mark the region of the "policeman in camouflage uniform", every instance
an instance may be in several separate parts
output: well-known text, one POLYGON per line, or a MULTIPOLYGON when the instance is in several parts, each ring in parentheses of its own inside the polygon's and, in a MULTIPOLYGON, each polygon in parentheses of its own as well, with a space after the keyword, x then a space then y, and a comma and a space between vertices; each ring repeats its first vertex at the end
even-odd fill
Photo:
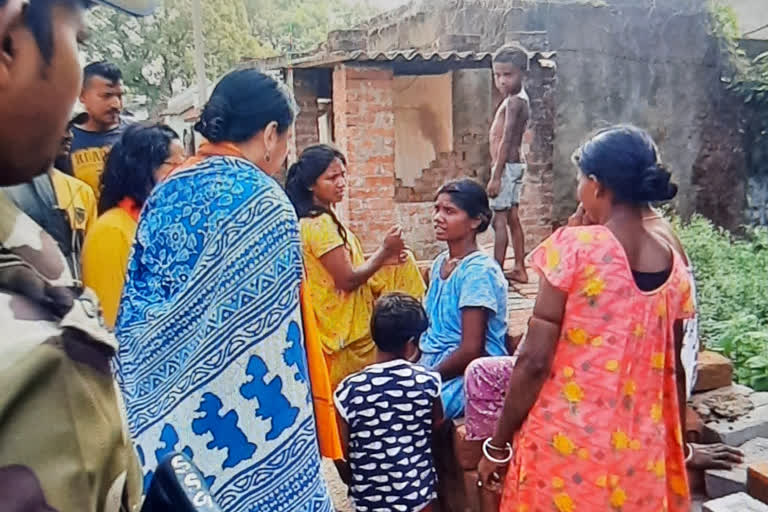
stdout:
MULTIPOLYGON (((112 375, 109 362, 118 347, 115 338, 105 329, 95 295, 78 287, 55 240, 23 213, 0 192, 0 511, 5 512, 27 511, 92 512, 132 512, 138 510, 141 498, 141 476, 134 448, 127 431, 120 394, 112 375)), ((0 187, 22 183, 49 168, 81 83, 81 69, 77 60, 77 39, 83 31, 83 11, 90 0, 0 0, 0 37, 3 43, 0 58, 0 187)), ((107 2, 134 14, 149 14, 149 0, 118 0, 107 2)))

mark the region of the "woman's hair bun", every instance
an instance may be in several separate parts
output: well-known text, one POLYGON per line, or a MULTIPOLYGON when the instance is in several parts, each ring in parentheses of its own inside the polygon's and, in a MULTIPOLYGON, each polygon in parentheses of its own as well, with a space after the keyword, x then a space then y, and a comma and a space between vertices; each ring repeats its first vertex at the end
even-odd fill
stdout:
POLYGON ((579 148, 574 156, 574 161, 585 175, 592 176, 613 192, 615 201, 640 205, 649 203, 669 201, 677 195, 678 187, 672 181, 671 173, 661 164, 658 148, 648 132, 632 125, 617 125, 599 131, 579 148))
POLYGON ((227 127, 229 116, 229 108, 224 97, 218 96, 213 96, 205 106, 199 120, 195 125, 195 129, 208 140, 213 143, 223 141, 227 132, 227 127))
POLYGON ((671 200, 677 195, 678 189, 677 185, 671 182, 672 174, 660 163, 656 163, 647 167, 641 174, 639 187, 637 193, 637 200, 645 202, 662 202, 671 200))
POLYGON ((286 85, 256 69, 249 68, 232 71, 223 77, 215 87, 194 128, 211 142, 225 142, 240 143, 248 140, 266 128, 272 123, 276 123, 278 133, 283 136, 293 123, 297 109, 296 103, 286 85))

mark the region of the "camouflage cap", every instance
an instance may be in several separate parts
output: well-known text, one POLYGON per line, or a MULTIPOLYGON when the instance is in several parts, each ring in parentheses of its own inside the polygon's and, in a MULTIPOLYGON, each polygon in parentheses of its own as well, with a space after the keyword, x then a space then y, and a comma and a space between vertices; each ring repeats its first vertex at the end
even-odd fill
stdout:
POLYGON ((93 0, 98 4, 103 4, 117 9, 124 12, 137 16, 146 16, 152 14, 158 4, 157 0, 93 0))

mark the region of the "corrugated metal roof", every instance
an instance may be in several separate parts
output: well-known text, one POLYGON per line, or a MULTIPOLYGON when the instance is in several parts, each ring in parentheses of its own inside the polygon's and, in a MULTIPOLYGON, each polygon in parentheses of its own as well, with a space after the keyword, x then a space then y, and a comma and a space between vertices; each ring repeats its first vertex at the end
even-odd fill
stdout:
POLYGON ((430 51, 412 49, 408 50, 396 50, 385 52, 375 52, 371 53, 364 51, 358 51, 352 53, 350 61, 409 61, 420 60, 437 62, 470 61, 479 62, 491 57, 493 55, 488 52, 456 51, 430 51))
POLYGON ((492 53, 486 52, 432 51, 428 50, 409 49, 381 52, 370 52, 363 50, 316 55, 294 60, 289 66, 300 68, 307 67, 322 67, 344 62, 389 62, 393 63, 404 62, 436 62, 440 63, 461 62, 481 62, 492 57, 492 53))
MULTIPOLYGON (((444 63, 480 63, 492 59, 492 52, 458 51, 442 51, 411 49, 404 50, 378 51, 354 50, 356 51, 319 54, 292 60, 286 67, 298 68, 328 67, 336 64, 346 62, 414 63, 421 62, 444 63)), ((555 52, 537 52, 531 58, 550 59, 555 52)))

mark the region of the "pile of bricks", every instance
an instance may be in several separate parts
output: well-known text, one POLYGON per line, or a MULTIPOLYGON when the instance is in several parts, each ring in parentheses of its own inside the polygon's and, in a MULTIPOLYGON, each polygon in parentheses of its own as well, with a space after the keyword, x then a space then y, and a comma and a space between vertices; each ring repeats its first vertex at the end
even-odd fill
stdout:
POLYGON ((701 511, 710 512, 768 512, 768 392, 756 392, 748 387, 733 383, 733 364, 725 357, 717 353, 705 351, 700 353, 698 378, 688 410, 686 430, 687 441, 697 443, 721 443, 740 448, 745 454, 744 463, 729 470, 708 470, 704 472, 689 472, 693 492, 704 492, 708 500, 703 503, 701 511))

